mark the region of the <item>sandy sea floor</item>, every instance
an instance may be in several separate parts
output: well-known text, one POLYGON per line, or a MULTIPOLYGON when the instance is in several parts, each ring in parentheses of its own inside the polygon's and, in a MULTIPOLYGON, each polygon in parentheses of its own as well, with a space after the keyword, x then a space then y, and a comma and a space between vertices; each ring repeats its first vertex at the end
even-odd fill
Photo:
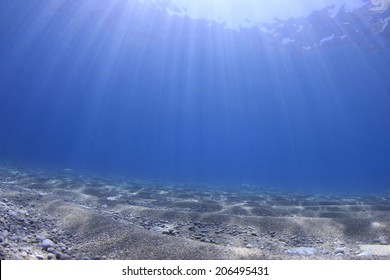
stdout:
POLYGON ((296 193, 284 193, 244 186, 240 187, 240 191, 227 191, 219 188, 186 184, 165 183, 143 180, 118 180, 76 175, 68 169, 57 174, 34 170, 25 170, 2 166, 0 172, 0 259, 206 259, 390 259, 390 194, 374 196, 337 196, 296 193))

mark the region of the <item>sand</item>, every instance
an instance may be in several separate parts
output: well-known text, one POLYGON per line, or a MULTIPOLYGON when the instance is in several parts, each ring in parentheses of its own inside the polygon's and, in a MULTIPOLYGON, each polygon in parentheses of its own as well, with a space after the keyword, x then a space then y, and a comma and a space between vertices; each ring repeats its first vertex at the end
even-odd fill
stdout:
POLYGON ((343 196, 277 192, 246 185, 229 191, 213 186, 144 180, 112 179, 73 174, 70 170, 55 173, 44 171, 16 169, 2 166, 0 170, 0 215, 1 234, 0 259, 237 259, 390 259, 389 243, 390 239, 390 198, 385 194, 377 196, 343 196), (53 246, 43 247, 43 239, 52 240, 53 246))

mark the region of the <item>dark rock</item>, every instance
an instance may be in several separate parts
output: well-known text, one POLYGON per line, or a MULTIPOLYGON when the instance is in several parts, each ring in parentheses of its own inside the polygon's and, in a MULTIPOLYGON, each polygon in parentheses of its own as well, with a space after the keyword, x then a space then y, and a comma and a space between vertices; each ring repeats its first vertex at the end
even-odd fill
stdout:
POLYGON ((60 259, 62 253, 58 251, 55 251, 53 254, 55 255, 57 259, 60 259))

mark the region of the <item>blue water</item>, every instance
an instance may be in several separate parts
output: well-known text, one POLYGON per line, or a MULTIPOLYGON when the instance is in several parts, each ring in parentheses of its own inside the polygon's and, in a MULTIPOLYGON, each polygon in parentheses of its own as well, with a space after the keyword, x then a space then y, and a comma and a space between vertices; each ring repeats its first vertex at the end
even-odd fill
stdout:
MULTIPOLYGON (((229 29, 218 23, 213 24, 201 19, 171 16, 152 3, 147 4, 132 0, 98 1, 0 0, 0 161, 96 172, 103 175, 111 174, 155 179, 188 180, 232 185, 245 183, 285 190, 335 191, 376 193, 390 189, 390 26, 378 32, 378 23, 389 15, 389 11, 373 14, 341 12, 336 19, 323 16, 320 10, 296 21, 312 25, 311 35, 296 35, 292 43, 281 42, 254 28, 229 29), (321 40, 337 31, 339 40, 321 40), (349 29, 341 27, 344 20, 350 20, 349 29)), ((290 19, 283 27, 273 24, 288 36, 294 20, 290 19)))

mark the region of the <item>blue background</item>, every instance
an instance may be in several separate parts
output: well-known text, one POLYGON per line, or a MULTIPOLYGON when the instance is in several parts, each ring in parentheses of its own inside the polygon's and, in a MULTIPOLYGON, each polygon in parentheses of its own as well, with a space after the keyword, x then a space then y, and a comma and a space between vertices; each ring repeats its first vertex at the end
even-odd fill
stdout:
POLYGON ((368 51, 353 43, 319 49, 303 53, 275 47, 256 29, 229 30, 218 24, 210 25, 204 21, 169 16, 153 6, 132 1, 131 5, 121 0, 111 1, 110 12, 105 1, 65 1, 59 8, 51 9, 54 1, 42 0, 1 0, 0 8, 0 160, 12 162, 96 172, 105 175, 113 174, 158 179, 191 180, 231 185, 247 183, 287 190, 362 192, 380 192, 390 188, 390 53, 388 47, 368 51))

